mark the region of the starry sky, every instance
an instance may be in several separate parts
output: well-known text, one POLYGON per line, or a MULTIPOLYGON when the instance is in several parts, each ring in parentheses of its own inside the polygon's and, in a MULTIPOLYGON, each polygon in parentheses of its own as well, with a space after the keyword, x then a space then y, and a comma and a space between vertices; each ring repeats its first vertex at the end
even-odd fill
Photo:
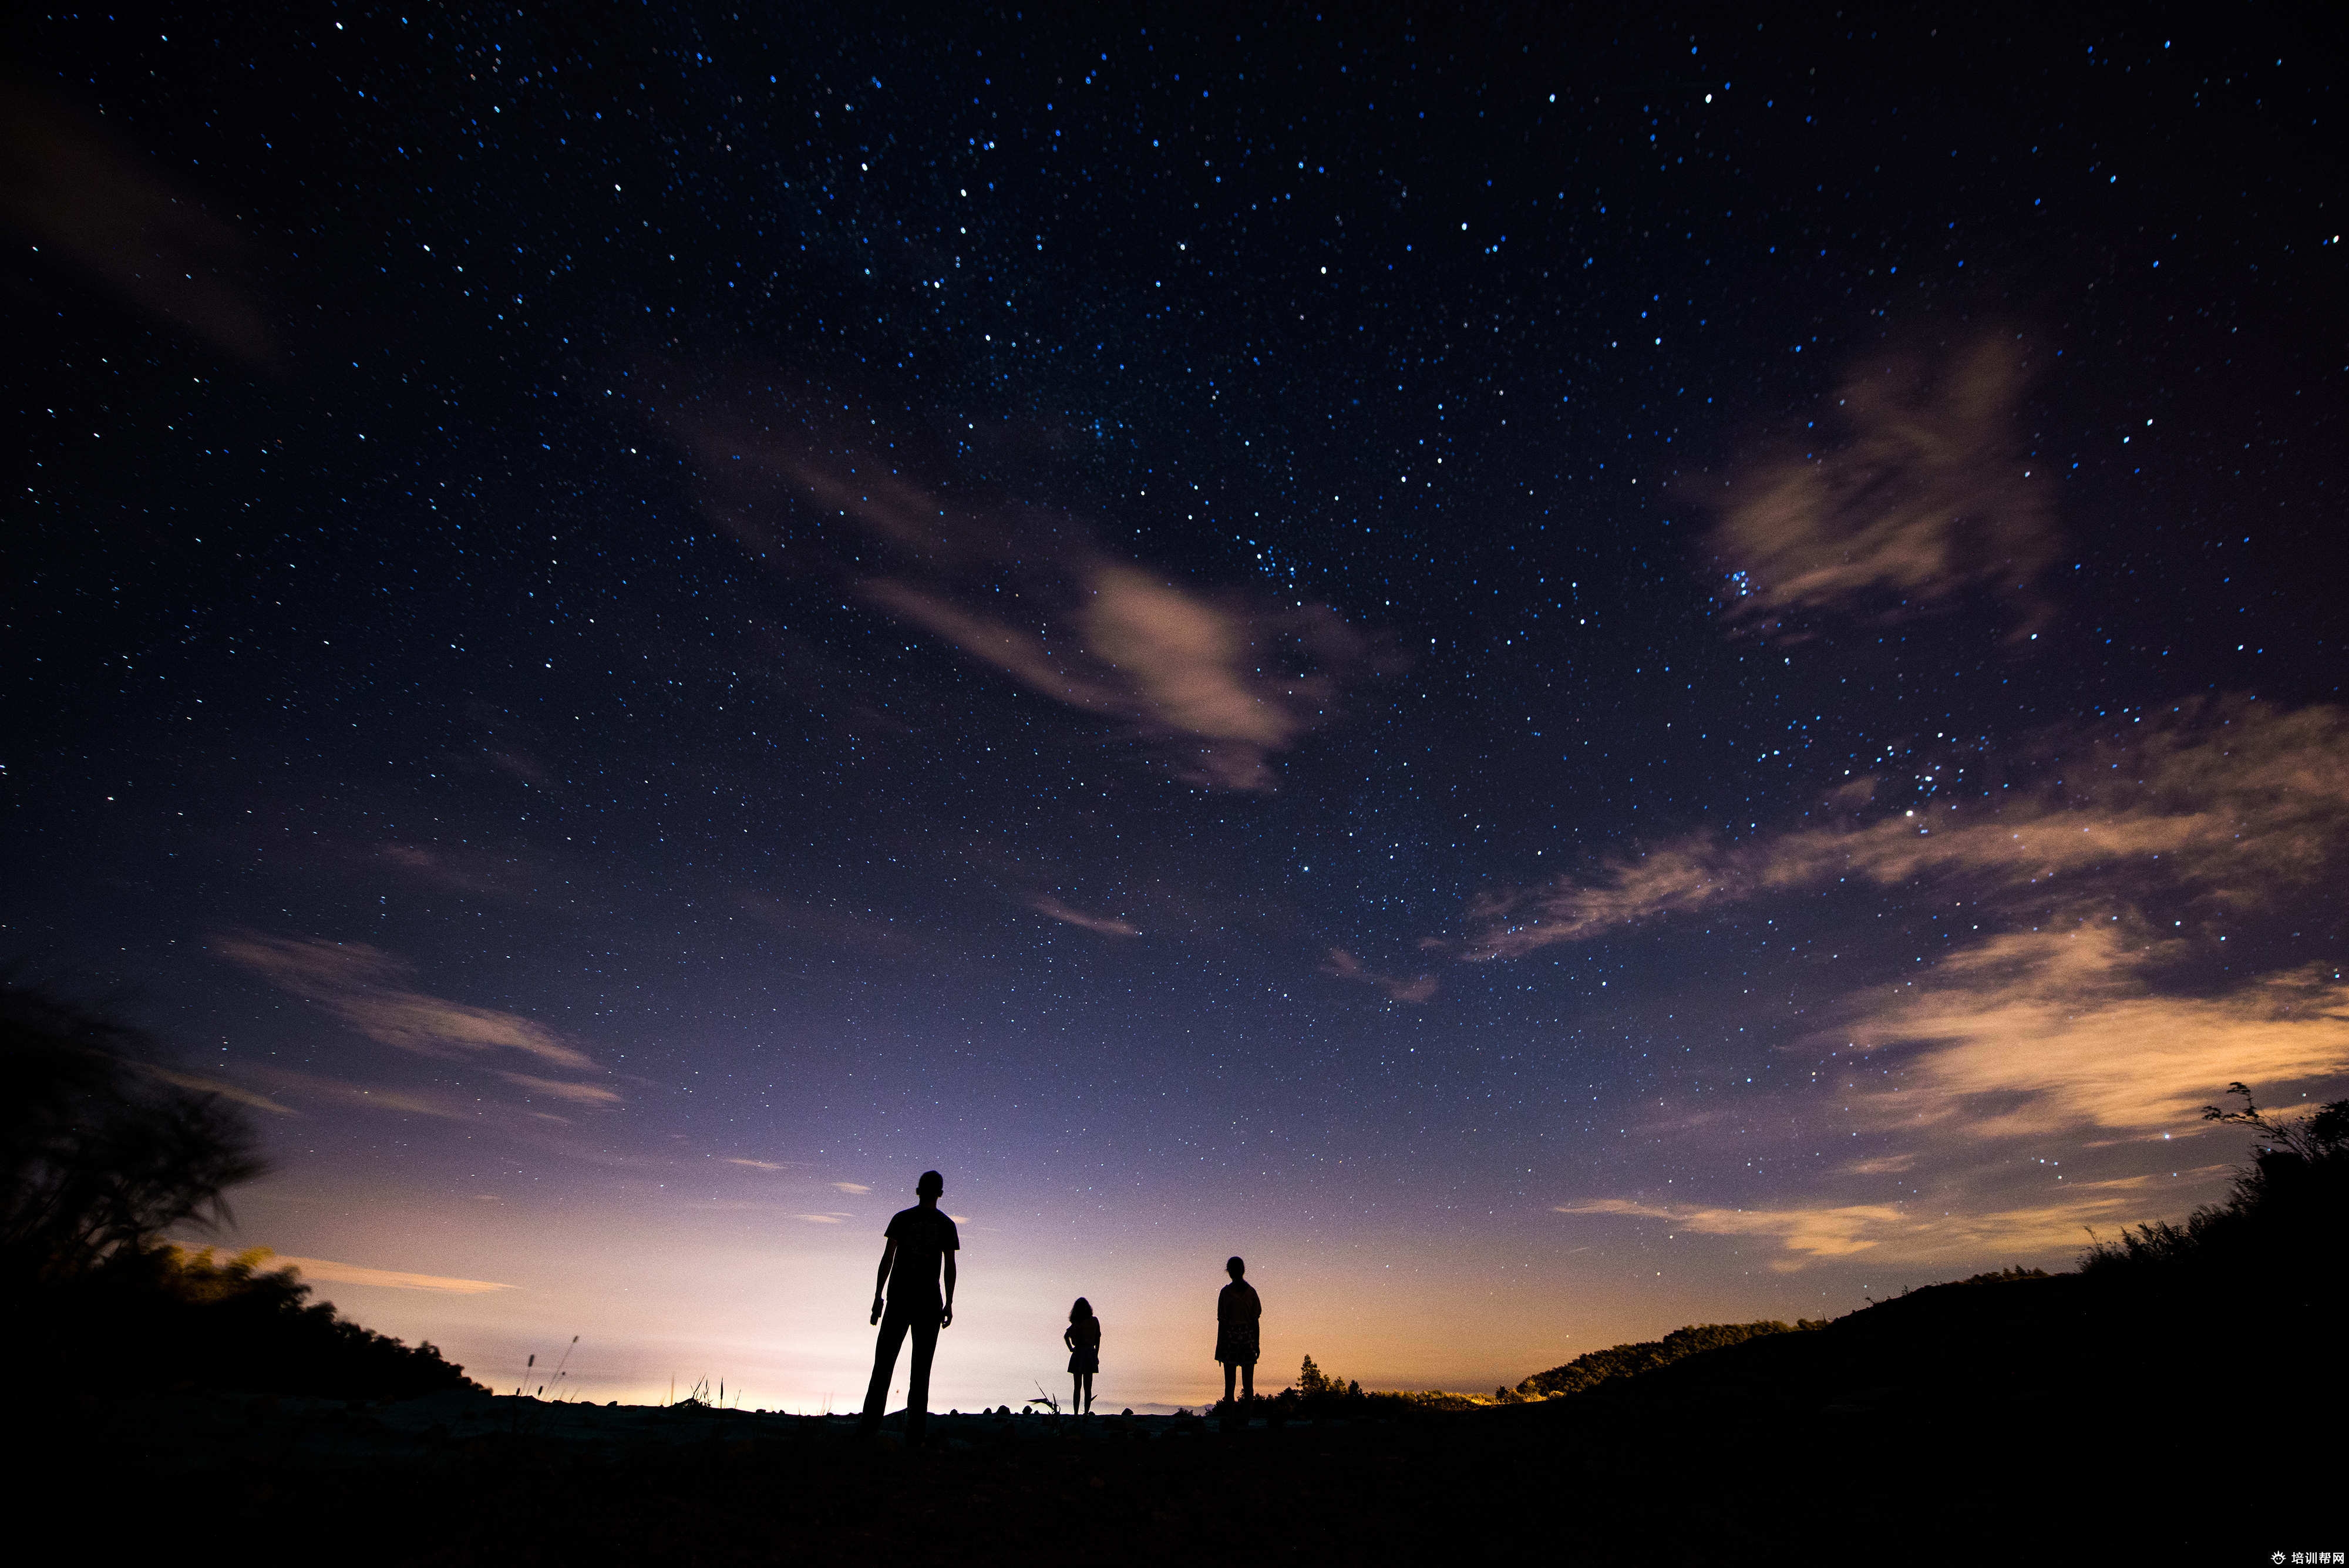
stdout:
POLYGON ((935 1397, 963 1408, 1058 1387, 1069 1299, 1100 1311, 1105 1405, 1164 1407, 1206 1397, 1223 1258, 1249 1259, 1274 1386, 1307 1355, 1366 1386, 1482 1387, 1687 1322, 1838 1314, 1904 1287, 2010 1264, 2066 1266, 2087 1236, 2212 1199, 2240 1150, 2198 1118, 2235 1078, 2288 1107, 2349 1082, 2341 873, 2349 855, 2349 741, 2335 548, 2344 474, 2339 21, 2316 8, 1764 15, 1702 25, 1505 9, 698 7, 185 7, 14 16, 0 99, 15 467, 7 502, 0 950, 30 972, 114 1002, 177 1049, 170 1074, 248 1105, 275 1162, 224 1240, 277 1249, 362 1322, 435 1343, 500 1387, 537 1381, 576 1334, 563 1388, 639 1399, 709 1376, 766 1408, 854 1404, 881 1225, 936 1167, 966 1246, 935 1397))

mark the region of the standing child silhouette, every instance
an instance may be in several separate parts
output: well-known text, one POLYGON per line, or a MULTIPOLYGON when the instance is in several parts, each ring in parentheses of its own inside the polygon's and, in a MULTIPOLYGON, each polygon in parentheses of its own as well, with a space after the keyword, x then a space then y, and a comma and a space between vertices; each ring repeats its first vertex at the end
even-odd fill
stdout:
POLYGON ((1222 1365, 1224 1378, 1224 1404, 1232 1405, 1236 1372, 1240 1381, 1244 1398, 1254 1399, 1253 1369, 1259 1357, 1260 1297, 1244 1278, 1246 1266, 1240 1256, 1228 1258, 1226 1268, 1231 1282, 1220 1291, 1217 1305, 1218 1330, 1215 1359, 1222 1365))
POLYGON ((1067 1368, 1073 1377, 1071 1414, 1091 1414, 1093 1377, 1098 1369, 1102 1325, 1086 1299, 1080 1296, 1071 1308, 1069 1327, 1064 1333, 1064 1343, 1071 1352, 1067 1368))

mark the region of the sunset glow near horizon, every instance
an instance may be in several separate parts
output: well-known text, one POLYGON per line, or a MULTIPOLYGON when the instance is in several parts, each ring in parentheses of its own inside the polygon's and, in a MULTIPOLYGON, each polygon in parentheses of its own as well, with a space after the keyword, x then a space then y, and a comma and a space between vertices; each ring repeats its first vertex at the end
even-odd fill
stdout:
POLYGON ((920 26, 661 7, 561 24, 468 6, 144 21, 20 16, 6 106, 22 462, 9 528, 5 953, 171 1045, 175 1076, 249 1106, 274 1166, 211 1243, 274 1248, 360 1323, 440 1346, 486 1385, 636 1402, 720 1381, 747 1408, 854 1408, 883 1224, 935 1167, 965 1247, 932 1402, 966 1409, 1066 1393, 1060 1333, 1079 1293, 1103 1319, 1102 1407, 1196 1406, 1216 1394, 1214 1297, 1236 1252, 1265 1300, 1263 1386, 1315 1361, 1367 1386, 1479 1390, 1685 1323, 1833 1317, 1907 1288, 2004 1266, 2067 1267, 2087 1239, 2213 1200, 2243 1145, 2199 1116, 2235 1079, 2286 1111, 2349 1084, 2341 877, 2349 836, 2343 598, 2327 574, 2344 484, 2342 264, 2327 61, 2309 39, 2100 21, 1671 31, 1253 17, 1232 31, 944 11, 920 26))

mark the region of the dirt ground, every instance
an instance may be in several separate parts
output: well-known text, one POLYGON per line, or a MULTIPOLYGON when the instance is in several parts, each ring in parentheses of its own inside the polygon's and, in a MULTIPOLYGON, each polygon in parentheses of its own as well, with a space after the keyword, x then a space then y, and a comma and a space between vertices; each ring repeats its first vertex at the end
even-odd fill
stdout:
POLYGON ((923 1451, 858 1439, 853 1419, 554 1404, 455 1395, 381 1405, 193 1394, 89 1403, 28 1479, 129 1548, 151 1523, 158 1551, 196 1521, 224 1538, 300 1545, 305 1555, 353 1564, 813 1563, 885 1556, 960 1563, 1474 1562, 1700 1563, 2058 1560, 2250 1562, 2277 1549, 2338 1550, 2316 1537, 2332 1489, 2314 1453, 2251 1456, 2209 1410, 2141 1401, 2069 1410, 2040 1396, 1952 1408, 1946 1390, 1864 1386, 1793 1407, 1739 1387, 1699 1386, 1401 1419, 1268 1423, 1170 1417, 937 1417, 923 1451))

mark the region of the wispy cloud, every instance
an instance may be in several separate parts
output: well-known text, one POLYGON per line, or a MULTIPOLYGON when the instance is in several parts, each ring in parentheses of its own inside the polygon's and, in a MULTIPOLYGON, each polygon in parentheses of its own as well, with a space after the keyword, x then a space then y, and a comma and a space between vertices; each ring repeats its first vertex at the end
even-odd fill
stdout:
POLYGON ((767 1171, 779 1171, 787 1168, 781 1163, 743 1158, 725 1158, 724 1163, 767 1171))
POLYGON ((737 906, 786 936, 869 951, 879 955, 900 956, 913 952, 919 944, 907 926, 886 915, 788 901, 745 891, 736 895, 737 906))
POLYGON ((551 1080, 501 1069, 500 1075, 508 1081, 533 1093, 544 1095, 575 1104, 588 1106, 607 1106, 620 1103, 622 1097, 616 1091, 601 1085, 551 1080))
POLYGON ((235 227, 206 213, 192 195, 168 185, 150 161, 63 101, 21 88, 0 88, 0 219, 31 235, 41 252, 88 270, 140 306, 186 326, 242 359, 264 362, 274 354, 274 337, 245 275, 254 247, 235 227))
POLYGON ((1426 1002, 1436 993, 1439 982, 1434 975, 1422 975, 1407 979, 1386 975, 1364 968, 1351 953, 1342 949, 1332 948, 1320 968, 1321 973, 1377 988, 1392 1001, 1414 1003, 1426 1002))
POLYGON ((594 1070, 595 1063, 547 1027, 514 1013, 470 1006, 400 986, 411 965, 368 944, 241 932, 214 936, 212 945, 224 957, 337 1017, 371 1040, 429 1057, 463 1057, 503 1050, 518 1051, 552 1065, 577 1071, 594 1070))
POLYGON ((277 1094, 305 1106, 316 1102, 401 1114, 428 1116, 447 1120, 479 1121, 486 1114, 481 1100, 429 1090, 404 1089, 366 1085, 285 1068, 263 1067, 252 1069, 277 1094))
POLYGON ((801 1213, 792 1217, 809 1222, 822 1224, 838 1224, 851 1216, 845 1213, 801 1213))
POLYGON ((937 587, 894 578, 871 578, 862 589, 872 602, 1070 707, 1123 721, 1173 755, 1180 774, 1193 783, 1240 791, 1268 791, 1278 784, 1269 759, 1328 718, 1344 675, 1367 651, 1361 639, 1326 607, 1248 605, 1237 596, 1211 597, 1087 550, 1065 558, 1066 583, 1040 624, 1026 627, 970 607, 937 587))
POLYGON ((714 514, 759 555, 781 553, 777 521, 795 509, 854 524, 886 564, 841 565, 852 590, 877 608, 1068 707, 1114 721, 1152 743, 1188 781, 1221 790, 1269 791, 1278 785, 1271 759, 1330 720, 1345 684, 1372 663, 1371 642, 1331 609, 1234 591, 1210 592, 1110 554, 1080 523, 1009 504, 978 504, 906 473, 902 454, 823 429, 828 422, 801 406, 774 407, 759 415, 703 407, 671 411, 669 423, 702 462, 714 514))
POLYGON ((506 1283, 370 1268, 325 1260, 274 1254, 265 1264, 266 1268, 295 1267, 308 1282, 367 1285, 397 1289, 460 1294, 480 1294, 518 1289, 506 1283))
POLYGON ((1030 907, 1051 919, 1105 935, 1120 937, 1134 937, 1141 934, 1140 929, 1121 919, 1093 915, 1079 910, 1047 894, 1040 894, 1031 898, 1030 907))
POLYGON ((869 1185, 850 1181, 837 1181, 830 1184, 837 1189, 848 1194, 858 1195, 869 1194, 873 1189, 869 1185))
POLYGON ((1941 961, 1930 982, 1865 1011, 1851 1027, 1853 1043, 1873 1048, 1900 1047, 1898 1092, 1876 1091, 1853 1103, 1890 1124, 1944 1127, 1967 1137, 2002 1137, 2086 1128, 2144 1136, 2196 1126, 2201 1109, 2235 1079, 2266 1089, 2349 1074, 2349 990, 2333 964, 2317 964, 2264 976, 2214 995, 2162 995, 2150 981, 2187 946, 2179 939, 2160 940, 2135 920, 2104 919, 2057 929, 2007 934, 1941 961))
POLYGON ((148 1071, 155 1076, 176 1085, 199 1092, 215 1094, 233 1101, 275 1115, 298 1116, 299 1112, 266 1096, 236 1085, 212 1078, 181 1073, 150 1064, 148 1071))
POLYGON ((1596 877, 1562 878, 1537 888, 1492 891, 1471 902, 1464 958, 1512 958, 1554 943, 1582 940, 1660 915, 1701 911, 1845 879, 1895 888, 1930 878, 1961 879, 1980 895, 2087 888, 2097 877, 2138 886, 2167 885, 2230 904, 2248 903, 2321 876, 2349 845, 2349 715, 2326 705, 2289 711, 2265 703, 2192 701, 2107 734, 2049 739, 2042 778, 1989 799, 1940 802, 1853 825, 1806 827, 1733 845, 1695 835, 1602 865, 1596 877))
POLYGON ((469 847, 394 842, 377 846, 375 857, 405 875, 433 887, 459 893, 509 899, 527 897, 533 878, 531 868, 517 857, 469 847))
POLYGON ((1943 1211, 1940 1201, 1898 1204, 1818 1205, 1738 1209, 1607 1199, 1556 1206, 1554 1211, 1566 1215, 1632 1217, 1667 1222, 1679 1231, 1699 1235, 1757 1239, 1776 1244, 1782 1254, 1768 1265, 1780 1273, 1864 1254, 1872 1262, 1982 1264, 1999 1259, 2036 1258, 2079 1248, 2090 1225, 2131 1223, 2147 1213, 2154 1178, 2134 1177, 2087 1184, 2049 1203, 1968 1213, 1943 1211))
POLYGON ((2029 373, 2024 343, 2014 336, 1990 336, 1937 356, 1892 357, 1855 370, 1843 384, 1826 426, 1735 472, 1715 498, 1720 518, 1709 541, 1723 577, 1723 613, 1732 623, 1797 629, 1807 618, 1838 612, 1884 619, 1939 608, 1968 592, 1985 591, 2025 603, 2055 547, 2052 474, 2025 455, 2018 429, 2018 404, 2029 373))

